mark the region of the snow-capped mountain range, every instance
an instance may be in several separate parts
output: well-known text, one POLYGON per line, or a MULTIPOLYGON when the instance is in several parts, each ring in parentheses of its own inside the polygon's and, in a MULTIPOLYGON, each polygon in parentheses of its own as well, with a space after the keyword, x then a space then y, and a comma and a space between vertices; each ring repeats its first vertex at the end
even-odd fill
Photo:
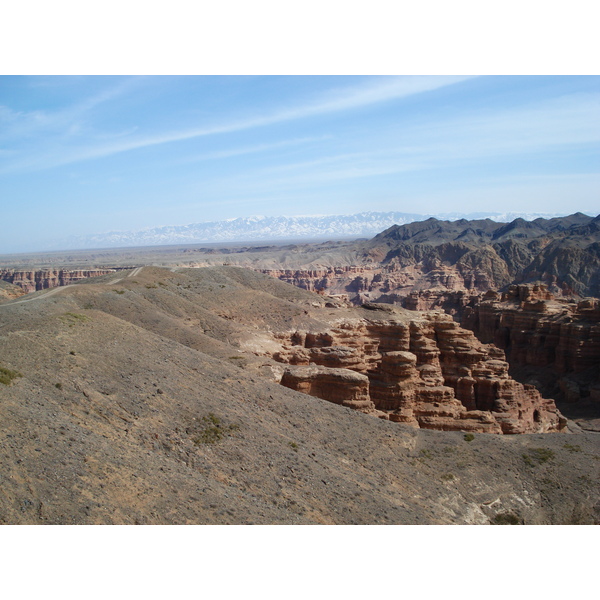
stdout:
POLYGON ((426 215, 396 212, 364 212, 350 215, 287 216, 256 216, 219 221, 167 226, 137 231, 121 231, 69 237, 53 245, 53 249, 75 249, 211 243, 315 239, 325 238, 336 239, 356 237, 371 237, 394 225, 401 225, 433 217, 444 220, 473 219, 482 219, 489 218, 497 222, 510 222, 518 217, 527 220, 564 216, 564 214, 518 213, 472 213, 468 214, 452 213, 426 215))

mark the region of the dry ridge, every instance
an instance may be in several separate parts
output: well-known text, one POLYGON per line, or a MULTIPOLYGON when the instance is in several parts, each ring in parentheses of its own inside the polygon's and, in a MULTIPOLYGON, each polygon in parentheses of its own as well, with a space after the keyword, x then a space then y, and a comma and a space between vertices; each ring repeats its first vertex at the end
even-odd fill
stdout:
POLYGON ((564 423, 551 401, 510 379, 501 351, 479 342, 442 313, 427 318, 390 307, 350 308, 260 274, 233 267, 170 270, 148 267, 115 273, 0 303, 0 483, 0 522, 9 523, 599 523, 600 517, 598 435, 564 423), (358 395, 331 397, 329 402, 280 385, 283 375, 311 385, 319 378, 302 377, 302 369, 313 369, 334 379, 318 389, 344 390, 344 379, 358 395), (563 432, 498 435, 478 431, 559 431, 563 432))

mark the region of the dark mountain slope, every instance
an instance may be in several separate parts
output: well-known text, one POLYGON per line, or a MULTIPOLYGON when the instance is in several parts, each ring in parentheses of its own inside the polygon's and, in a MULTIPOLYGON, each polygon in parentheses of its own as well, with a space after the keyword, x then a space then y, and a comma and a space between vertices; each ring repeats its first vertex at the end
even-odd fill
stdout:
MULTIPOLYGON (((599 263, 597 246, 600 242, 600 217, 593 218, 579 213, 567 217, 529 221, 518 219, 506 224, 496 223, 488 219, 480 221, 439 221, 433 218, 422 222, 392 227, 359 246, 365 259, 376 260, 393 271, 413 267, 424 276, 433 270, 448 271, 454 286, 447 289, 461 289, 485 291, 489 288, 501 289, 512 283, 526 283, 542 282, 550 286, 552 291, 583 296, 598 294, 599 263), (456 283, 455 277, 456 270, 463 281, 456 283)), ((401 295, 405 290, 389 290, 401 295)), ((428 287, 420 282, 416 289, 428 287)), ((389 288, 395 283, 391 279, 389 288)))

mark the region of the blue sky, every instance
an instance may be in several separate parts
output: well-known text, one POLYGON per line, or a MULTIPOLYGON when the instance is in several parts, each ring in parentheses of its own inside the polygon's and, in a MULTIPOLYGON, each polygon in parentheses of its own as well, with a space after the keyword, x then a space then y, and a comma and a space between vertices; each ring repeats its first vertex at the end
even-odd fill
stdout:
POLYGON ((0 252, 33 250, 70 235, 145 228, 259 215, 350 214, 367 210, 427 213, 497 211, 599 214, 600 210, 600 78, 596 76, 381 77, 373 76, 145 76, 1 76, 0 81, 0 201, 5 225, 0 242, 0 252))

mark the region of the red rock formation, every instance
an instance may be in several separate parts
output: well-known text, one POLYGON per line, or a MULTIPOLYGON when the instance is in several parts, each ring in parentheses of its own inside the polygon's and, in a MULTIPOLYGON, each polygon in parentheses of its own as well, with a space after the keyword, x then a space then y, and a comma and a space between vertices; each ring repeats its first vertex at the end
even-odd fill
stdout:
POLYGON ((551 400, 544 400, 533 386, 524 386, 511 379, 502 349, 480 343, 471 332, 462 328, 448 316, 438 313, 416 316, 389 309, 373 317, 338 322, 328 331, 316 333, 305 332, 281 333, 277 337, 283 348, 272 356, 277 360, 295 366, 287 369, 281 382, 288 387, 392 420, 428 429, 471 431, 491 433, 524 433, 560 431, 566 423, 551 400))
POLYGON ((459 323, 466 307, 475 305, 482 298, 482 293, 471 291, 420 290, 411 292, 409 295, 396 298, 396 303, 409 310, 416 311, 425 311, 441 309, 447 314, 452 315, 459 323))
POLYGON ((347 294, 352 304, 359 305, 367 301, 396 303, 404 305, 403 299, 411 295, 416 301, 424 289, 433 295, 437 293, 441 295, 455 293, 457 298, 461 295, 465 298, 484 292, 491 288, 497 287, 498 283, 490 273, 491 267, 485 265, 480 267, 467 265, 453 266, 438 260, 429 260, 406 264, 394 261, 384 265, 378 263, 360 266, 333 267, 311 270, 274 270, 256 269, 260 272, 309 291, 324 292, 328 294, 347 294))
POLYGON ((361 284, 356 282, 361 280, 368 281, 372 278, 371 270, 380 270, 376 267, 362 266, 343 266, 318 269, 284 269, 280 270, 262 269, 256 269, 257 271, 309 291, 318 292, 327 292, 343 294, 350 288, 360 288, 361 284))
POLYGON ((22 296, 26 293, 23 289, 19 287, 0 280, 0 300, 7 300, 14 299, 18 298, 22 296))
POLYGON ((375 412, 375 407, 369 396, 369 380, 366 375, 346 369, 330 368, 315 366, 306 366, 302 367, 295 367, 286 369, 281 380, 281 384, 289 388, 364 412, 370 413, 375 412))
POLYGON ((116 269, 71 270, 65 270, 61 269, 53 270, 44 270, 16 271, 12 269, 0 269, 0 279, 21 287, 27 293, 44 289, 68 285, 85 278, 94 277, 108 274, 116 271, 116 269))
POLYGON ((543 285, 513 285, 503 294, 490 294, 465 309, 461 324, 474 332, 482 342, 492 342, 506 351, 512 368, 535 367, 540 369, 538 379, 544 378, 546 387, 558 386, 566 400, 573 402, 580 398, 594 395, 600 382, 600 299, 587 299, 577 302, 554 298, 543 285))

